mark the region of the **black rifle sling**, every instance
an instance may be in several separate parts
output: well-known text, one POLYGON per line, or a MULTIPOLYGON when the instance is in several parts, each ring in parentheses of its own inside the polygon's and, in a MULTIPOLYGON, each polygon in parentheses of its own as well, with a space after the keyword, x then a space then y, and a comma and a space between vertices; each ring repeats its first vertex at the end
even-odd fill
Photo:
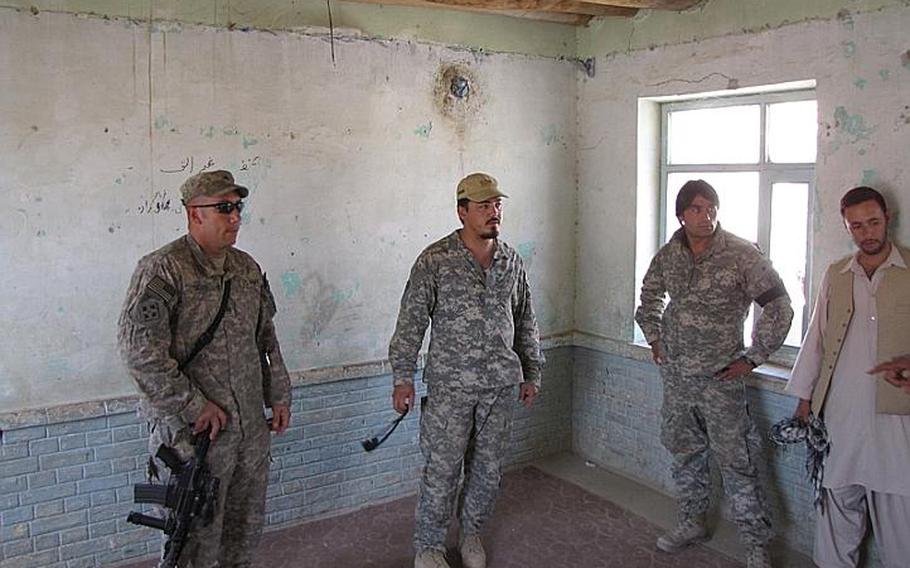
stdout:
POLYGON ((226 310, 230 294, 232 280, 227 280, 224 286, 224 290, 219 310, 215 318, 209 326, 196 341, 188 357, 178 366, 178 370, 182 372, 202 350, 211 342, 218 327, 222 320, 226 310))

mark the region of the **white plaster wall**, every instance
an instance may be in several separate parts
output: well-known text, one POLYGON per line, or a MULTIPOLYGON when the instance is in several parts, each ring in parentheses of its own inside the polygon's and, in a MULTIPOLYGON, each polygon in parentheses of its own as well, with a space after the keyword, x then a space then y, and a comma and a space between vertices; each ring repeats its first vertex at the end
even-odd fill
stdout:
POLYGON ((0 412, 124 395, 134 392, 116 353, 116 321, 131 272, 140 256, 184 233, 185 222, 177 191, 184 178, 206 165, 234 170, 251 191, 238 246, 252 253, 268 273, 280 310, 277 322, 283 350, 292 371, 384 359, 408 269, 419 251, 457 226, 453 186, 463 174, 482 169, 495 174, 508 194, 503 236, 526 257, 543 334, 572 329, 574 287, 576 68, 566 61, 510 55, 480 55, 436 45, 343 39, 335 41, 336 64, 332 65, 327 37, 298 34, 230 31, 174 24, 161 27, 48 13, 31 15, 0 9, 0 194, 7 210, 0 218, 0 322, 0 412), (448 63, 462 63, 477 79, 479 100, 463 120, 445 117, 432 94, 438 69, 448 63))
POLYGON ((638 97, 705 92, 726 89, 730 77, 744 87, 813 79, 817 81, 819 136, 813 238, 812 297, 826 265, 851 251, 850 239, 840 222, 838 200, 847 189, 864 182, 882 189, 898 216, 895 232, 898 240, 910 245, 910 226, 900 222, 901 211, 910 209, 910 171, 907 160, 910 136, 910 6, 843 18, 796 24, 758 33, 733 36, 612 56, 598 62, 597 77, 579 82, 579 210, 576 326, 579 330, 620 340, 632 340, 634 300, 638 292, 635 276, 636 211, 636 114, 638 97))

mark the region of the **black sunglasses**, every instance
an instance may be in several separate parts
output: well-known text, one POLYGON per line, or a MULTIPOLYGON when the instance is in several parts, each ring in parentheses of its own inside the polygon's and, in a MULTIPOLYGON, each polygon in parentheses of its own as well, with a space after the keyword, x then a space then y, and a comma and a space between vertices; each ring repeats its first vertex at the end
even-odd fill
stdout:
POLYGON ((245 204, 241 199, 241 201, 233 202, 226 201, 212 204, 188 206, 194 208, 215 208, 218 213, 228 215, 232 213, 236 209, 238 213, 242 212, 245 204))

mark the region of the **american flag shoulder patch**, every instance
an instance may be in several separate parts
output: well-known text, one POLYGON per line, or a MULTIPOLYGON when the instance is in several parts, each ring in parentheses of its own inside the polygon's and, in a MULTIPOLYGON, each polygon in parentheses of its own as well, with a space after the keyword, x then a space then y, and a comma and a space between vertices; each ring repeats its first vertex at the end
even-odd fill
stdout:
POLYGON ((149 282, 146 287, 147 291, 162 299, 166 304, 171 305, 176 297, 176 289, 159 276, 154 276, 149 282))

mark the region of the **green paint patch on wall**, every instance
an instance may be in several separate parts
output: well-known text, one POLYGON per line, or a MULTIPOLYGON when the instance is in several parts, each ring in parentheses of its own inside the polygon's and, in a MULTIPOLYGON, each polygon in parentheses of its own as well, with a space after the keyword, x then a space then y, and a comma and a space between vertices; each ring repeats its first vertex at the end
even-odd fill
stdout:
POLYGON ((167 117, 162 115, 160 115, 154 119, 154 127, 157 131, 165 128, 170 125, 169 121, 167 117))
POLYGON ((879 75, 883 81, 885 81, 889 80, 890 76, 890 71, 887 69, 882 69, 879 71, 879 75))
POLYGON ((258 139, 250 137, 249 137, 245 135, 242 138, 242 142, 244 149, 246 149, 259 143, 258 139))
POLYGON ((875 127, 866 126, 864 117, 858 114, 850 115, 843 106, 838 106, 835 111, 835 125, 837 129, 852 138, 851 144, 863 139, 868 139, 871 134, 875 131, 875 127))
POLYGON ((867 82, 865 79, 861 78, 857 78, 853 83, 857 88, 861 90, 865 89, 867 82))
POLYGON ((534 254, 537 246, 535 241, 529 241, 520 243, 516 247, 517 251, 523 260, 528 261, 534 254))
POLYGON ((351 300, 359 289, 359 284, 355 284, 353 287, 345 290, 336 289, 332 290, 330 296, 333 302, 338 303, 342 303, 351 300))
POLYGON ((425 139, 429 139, 433 126, 432 120, 426 124, 418 126, 413 132, 416 135, 425 139))
POLYGON ((862 179, 860 185, 869 186, 873 186, 877 184, 879 179, 878 172, 874 169, 867 169, 863 171, 862 179))
POLYGON ((297 295, 301 288, 302 284, 300 276, 295 270, 285 271, 281 276, 281 281, 285 297, 287 298, 291 298, 297 295))
POLYGON ((544 144, 548 146, 562 142, 562 138, 556 125, 550 124, 540 129, 541 138, 544 144))
POLYGON ((856 51, 856 46, 855 42, 851 41, 845 41, 841 43, 842 53, 845 58, 851 58, 855 55, 856 51))

